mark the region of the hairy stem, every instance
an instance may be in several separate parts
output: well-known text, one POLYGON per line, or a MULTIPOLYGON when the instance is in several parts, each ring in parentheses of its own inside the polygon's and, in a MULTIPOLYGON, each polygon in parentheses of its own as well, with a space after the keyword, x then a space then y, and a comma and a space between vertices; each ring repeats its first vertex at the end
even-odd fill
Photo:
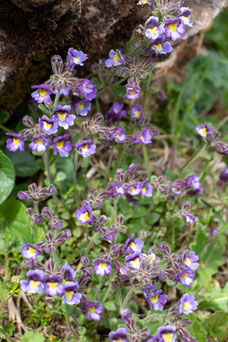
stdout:
POLYGON ((122 308, 126 308, 128 303, 131 298, 132 294, 134 293, 135 289, 136 288, 132 287, 127 294, 127 295, 124 300, 122 307, 122 308))
POLYGON ((53 184, 52 175, 51 177, 50 167, 49 160, 48 151, 45 151, 43 155, 43 160, 44 164, 48 179, 49 183, 49 185, 53 184))
POLYGON ((149 180, 151 179, 151 175, 150 164, 149 157, 146 145, 142 145, 144 157, 145 165, 146 163, 147 174, 149 178, 149 180))

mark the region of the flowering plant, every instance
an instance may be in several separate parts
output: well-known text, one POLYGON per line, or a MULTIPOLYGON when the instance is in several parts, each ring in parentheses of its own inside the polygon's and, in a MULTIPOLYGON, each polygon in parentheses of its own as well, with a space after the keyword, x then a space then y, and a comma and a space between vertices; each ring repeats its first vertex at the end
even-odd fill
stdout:
MULTIPOLYGON (((29 218, 33 236, 21 247, 22 265, 20 285, 24 294, 33 296, 39 301, 47 300, 52 305, 57 304, 65 315, 69 332, 74 341, 91 341, 94 333, 96 342, 105 336, 108 340, 119 341, 195 342, 197 337, 191 331, 192 320, 185 316, 197 310, 198 303, 191 289, 197 281, 197 274, 200 263, 199 257, 190 244, 192 232, 198 219, 194 212, 194 200, 202 196, 205 190, 197 173, 186 172, 187 167, 205 150, 227 156, 228 145, 220 140, 221 135, 216 129, 205 123, 196 126, 196 132, 204 141, 199 151, 182 167, 179 177, 152 174, 148 147, 159 139, 160 130, 149 122, 146 95, 154 90, 151 84, 152 72, 158 60, 173 50, 172 43, 180 39, 186 30, 193 25, 190 8, 182 7, 182 1, 166 1, 140 0, 137 5, 148 5, 152 12, 145 24, 137 27, 123 49, 111 50, 107 58, 92 65, 92 77, 78 78, 75 71, 87 62, 87 54, 70 47, 65 61, 59 56, 53 56, 51 63, 53 73, 46 82, 33 86, 32 98, 38 105, 39 117, 24 116, 23 121, 25 128, 18 133, 7 132, 6 148, 12 152, 30 149, 36 157, 42 155, 46 179, 38 184, 34 182, 18 192, 17 197, 27 204, 26 214, 29 218), (133 150, 143 152, 147 172, 142 172, 135 161, 123 168, 125 156, 133 150), (68 179, 59 180, 52 168, 55 160, 64 165, 68 159, 72 166, 68 179), (177 252, 175 248, 176 234, 174 225, 187 230, 187 238, 177 252), (106 111, 102 101, 102 92, 106 90, 112 91, 113 103, 106 111), (164 211, 162 226, 153 231, 155 208, 160 213, 164 211), (108 156, 105 167, 98 165, 98 155, 107 152, 108 156), (179 292, 174 301, 169 298, 169 288, 176 286, 179 292), (104 182, 89 181, 95 171, 104 182), (95 165, 83 176, 84 170, 91 159, 95 165), (144 217, 138 226, 131 218, 144 217), (67 249, 70 243, 74 246, 69 256, 67 249), (87 329, 82 329, 86 321, 87 329), (101 334, 98 327, 104 328, 101 334)), ((226 170, 221 175, 220 186, 227 181, 226 170)))

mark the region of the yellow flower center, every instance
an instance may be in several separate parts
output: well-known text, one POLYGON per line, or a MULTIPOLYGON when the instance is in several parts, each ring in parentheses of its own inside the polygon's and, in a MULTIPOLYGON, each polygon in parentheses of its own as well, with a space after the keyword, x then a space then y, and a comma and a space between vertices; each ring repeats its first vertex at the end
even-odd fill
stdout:
POLYGON ((74 57, 73 59, 74 63, 78 63, 79 62, 79 58, 74 57))
POLYGON ((116 53, 113 58, 113 61, 116 62, 120 60, 121 59, 119 53, 116 53))
POLYGON ((207 130, 208 129, 204 128, 200 130, 200 134, 205 137, 206 135, 207 137, 207 130))
POLYGON ((43 121, 43 125, 45 130, 49 130, 51 128, 52 124, 45 121, 43 121))
POLYGON ((133 251, 136 251, 136 247, 134 243, 135 242, 131 242, 129 246, 130 247, 131 247, 133 251))
POLYGON ((183 302, 183 310, 186 311, 184 310, 189 310, 190 306, 191 308, 190 304, 186 303, 188 302, 183 302))
POLYGON ((146 188, 144 186, 141 190, 144 195, 146 192, 146 188))
POLYGON ((169 25, 169 28, 172 32, 176 31, 177 25, 177 23, 174 23, 169 25))
POLYGON ((41 281, 35 281, 31 280, 30 283, 30 287, 31 289, 35 289, 39 286, 40 282, 41 281))
POLYGON ((132 193, 133 193, 135 189, 135 187, 133 186, 128 190, 132 193))
POLYGON ((56 145, 58 148, 58 149, 62 149, 64 145, 64 141, 62 140, 61 140, 57 142, 56 145))
POLYGON ((87 212, 83 214, 82 213, 82 217, 81 215, 83 221, 85 221, 89 220, 90 216, 89 218, 89 213, 87 212))
POLYGON ((139 117, 141 113, 140 111, 136 111, 135 114, 135 116, 139 117))
POLYGON ((184 264, 187 264, 185 265, 190 266, 191 264, 191 262, 189 258, 187 257, 185 257, 184 260, 184 264))
POLYGON ((153 27, 155 28, 149 28, 148 30, 151 34, 152 35, 156 35, 157 33, 157 27, 153 27))
POLYGON ((39 89, 40 96, 43 97, 46 95, 46 90, 44 89, 39 89))
POLYGON ((53 290, 55 290, 57 286, 58 283, 56 282, 52 282, 48 284, 50 289, 53 290))
POLYGON ((186 273, 181 277, 184 279, 186 279, 188 276, 188 274, 186 273))
POLYGON ((142 2, 144 5, 147 1, 148 0, 142 0, 142 2))
POLYGON ((36 139, 36 143, 38 144, 42 144, 42 140, 38 139, 36 139))
POLYGON ((138 139, 139 139, 143 142, 144 142, 144 138, 143 135, 140 135, 138 139))
POLYGON ((134 89, 130 89, 129 92, 130 95, 135 95, 136 91, 134 89))
POLYGON ((21 140, 17 138, 13 138, 13 141, 15 145, 18 145, 20 141, 21 140))
POLYGON ((84 108, 84 103, 82 102, 78 104, 78 109, 81 110, 84 108))
POLYGON ((64 121, 66 117, 67 113, 58 113, 58 117, 60 121, 64 121))
POLYGON ((120 338, 115 341, 117 342, 123 342, 123 340, 124 339, 120 338))
POLYGON ((167 342, 172 342, 173 334, 171 333, 166 333, 168 334, 164 334, 163 337, 164 341, 167 342))
POLYGON ((190 20, 190 17, 187 17, 183 16, 182 18, 184 22, 184 24, 187 24, 185 25, 189 24, 190 20))
POLYGON ((135 268, 139 268, 140 265, 139 258, 135 258, 137 259, 130 261, 131 265, 135 268))
POLYGON ((92 306, 88 308, 88 310, 90 313, 94 313, 95 311, 95 306, 92 306))
POLYGON ((154 296, 149 298, 150 301, 154 304, 156 304, 158 301, 158 295, 156 295, 154 296))
POLYGON ((37 250, 31 247, 29 247, 29 254, 31 255, 35 254, 36 251, 37 250))
POLYGON ((83 145, 85 146, 81 146, 81 148, 82 152, 86 152, 88 149, 88 145, 83 145))
POLYGON ((162 49, 162 45, 160 44, 156 44, 158 45, 154 45, 154 46, 156 50, 161 51, 162 49))
POLYGON ((73 291, 68 291, 70 292, 66 292, 66 298, 69 302, 72 298, 74 293, 73 291))
POLYGON ((106 263, 104 262, 100 262, 99 265, 103 270, 106 266, 106 263))

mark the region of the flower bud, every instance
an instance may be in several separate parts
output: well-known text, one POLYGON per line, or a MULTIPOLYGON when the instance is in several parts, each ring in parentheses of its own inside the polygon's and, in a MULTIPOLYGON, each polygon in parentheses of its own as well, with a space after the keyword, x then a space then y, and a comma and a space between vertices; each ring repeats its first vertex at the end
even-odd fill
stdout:
POLYGON ((90 262, 87 256, 82 256, 80 260, 83 265, 85 266, 89 266, 90 264, 90 262))
POLYGON ((127 171, 127 174, 131 174, 135 172, 136 170, 136 163, 135 165, 134 163, 130 165, 127 171))
POLYGON ((54 260, 50 259, 45 263, 45 271, 48 272, 50 273, 48 274, 53 274, 55 266, 54 260))
POLYGON ((32 199, 32 195, 30 191, 20 191, 17 195, 19 199, 29 201, 32 199))
POLYGON ((80 287, 85 284, 91 279, 92 273, 91 269, 87 268, 83 268, 85 269, 82 269, 81 273, 78 279, 78 283, 80 287))
POLYGON ((169 245, 165 242, 162 242, 160 243, 159 244, 160 251, 163 255, 170 256, 170 252, 171 253, 169 245))
POLYGON ((52 213, 51 209, 47 208, 49 207, 44 207, 42 210, 42 214, 46 219, 51 220, 52 218, 52 213))
POLYGON ((32 128, 34 125, 34 121, 32 117, 27 115, 28 116, 24 116, 22 120, 25 127, 32 128))
POLYGON ((149 337, 150 333, 150 329, 149 328, 145 328, 139 331, 139 337, 143 340, 149 337))
POLYGON ((52 69, 54 74, 61 74, 63 70, 63 62, 61 56, 57 55, 54 55, 51 59, 51 63, 52 69))

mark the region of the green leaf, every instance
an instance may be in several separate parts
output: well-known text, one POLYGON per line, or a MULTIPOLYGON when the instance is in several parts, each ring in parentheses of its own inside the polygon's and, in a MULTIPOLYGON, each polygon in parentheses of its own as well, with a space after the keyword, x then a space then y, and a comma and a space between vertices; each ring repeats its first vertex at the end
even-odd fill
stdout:
MULTIPOLYGON (((7 199, 4 203, 0 205, 0 237, 1 235, 4 239, 5 229, 8 229, 10 233, 12 239, 24 241, 32 242, 32 237, 30 225, 30 221, 26 213, 26 209, 25 205, 21 202, 17 200, 13 199, 7 199)), ((0 247, 1 249, 1 244, 0 247)))
POLYGON ((217 339, 217 337, 220 341, 224 341, 226 339, 227 335, 227 327, 228 317, 228 313, 224 312, 216 312, 208 317, 208 318, 203 324, 203 325, 205 329, 213 338, 217 339))
POLYGON ((43 104, 39 104, 38 107, 38 109, 43 113, 41 114, 46 114, 49 118, 50 112, 47 107, 43 104))
POLYGON ((200 304, 200 308, 206 309, 213 310, 215 311, 220 310, 228 312, 228 282, 225 287, 226 288, 221 289, 220 287, 216 287, 213 291, 209 293, 205 293, 200 296, 201 299, 200 304))
POLYGON ((105 303, 104 306, 108 311, 115 311, 116 309, 116 307, 113 301, 109 301, 105 303))
POLYGON ((103 85, 101 81, 95 77, 92 77, 91 82, 92 80, 92 83, 96 86, 97 90, 99 90, 103 88, 103 85))
POLYGON ((0 124, 4 124, 9 118, 9 112, 5 111, 1 111, 0 114, 0 124))
POLYGON ((36 161, 32 154, 27 151, 19 152, 21 151, 18 151, 14 152, 7 152, 7 155, 10 159, 14 165, 16 176, 21 177, 26 177, 34 175, 40 168, 40 167, 36 161))
POLYGON ((14 185, 15 174, 13 165, 12 163, 6 155, 1 151, 0 152, 0 204, 6 199, 12 190, 12 189, 14 185))
POLYGON ((126 93, 126 89, 125 86, 119 85, 120 86, 116 85, 112 85, 111 87, 112 91, 115 96, 120 98, 124 98, 126 93))
POLYGON ((133 208, 131 216, 132 218, 143 217, 146 215, 147 211, 145 207, 143 206, 137 206, 133 208))
POLYGON ((190 314, 188 317, 188 319, 192 321, 192 326, 188 329, 190 333, 197 341, 198 342, 203 342, 207 341, 207 337, 206 339, 207 334, 206 330, 203 327, 201 322, 197 317, 195 313, 194 314, 190 314))
POLYGON ((4 283, 0 281, 0 300, 3 304, 7 299, 8 297, 8 293, 6 283, 4 283))
POLYGON ((44 342, 45 340, 45 338, 43 334, 39 332, 28 331, 21 337, 21 341, 24 342, 44 342))

